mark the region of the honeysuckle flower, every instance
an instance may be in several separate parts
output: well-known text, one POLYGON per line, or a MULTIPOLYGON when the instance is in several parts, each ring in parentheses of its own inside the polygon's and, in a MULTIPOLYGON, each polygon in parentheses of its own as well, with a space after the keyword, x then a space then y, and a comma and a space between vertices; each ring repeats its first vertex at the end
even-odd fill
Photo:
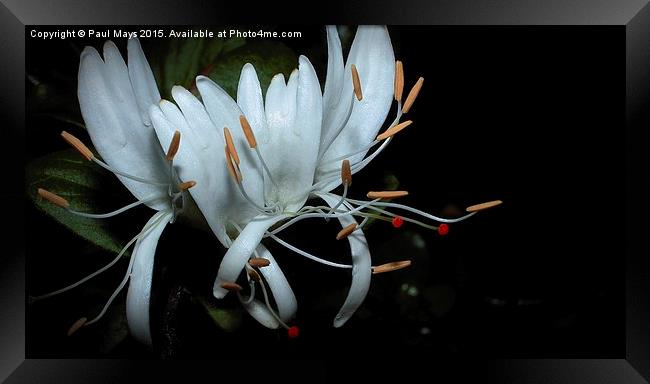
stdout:
POLYGON ((401 62, 396 64, 387 28, 379 26, 361 26, 358 30, 345 64, 336 27, 327 27, 329 57, 326 82, 323 95, 314 70, 307 57, 300 56, 299 65, 286 82, 282 73, 273 78, 264 99, 255 69, 251 64, 244 65, 240 76, 236 102, 218 85, 205 76, 197 76, 196 83, 202 102, 182 87, 174 87, 172 95, 177 106, 165 100, 150 109, 150 116, 162 145, 169 143, 175 129, 179 129, 189 144, 179 150, 177 161, 180 178, 200 181, 190 193, 217 237, 228 250, 222 260, 213 287, 214 296, 219 299, 234 290, 249 313, 264 325, 273 328, 280 326, 296 331, 285 323, 292 318, 297 308, 295 297, 281 270, 261 241, 267 237, 303 256, 330 266, 352 270, 352 282, 347 298, 334 320, 334 327, 340 327, 352 316, 367 294, 372 274, 394 270, 410 265, 408 260, 373 267, 367 242, 362 229, 369 218, 373 217, 398 223, 408 221, 443 233, 448 230, 447 224, 465 219, 476 212, 457 219, 442 219, 413 208, 381 200, 406 195, 405 191, 367 193, 370 200, 355 200, 347 197, 352 175, 363 168, 386 147, 394 135, 409 125, 410 121, 399 123, 401 116, 411 108, 423 83, 422 78, 417 82, 402 105, 403 75, 401 62), (336 238, 349 240, 352 264, 334 263, 302 250, 277 237, 283 229, 307 218, 338 218, 343 228, 336 238), (444 224, 438 227, 388 212, 387 208, 401 209, 444 224), (385 132, 379 135, 394 98, 397 103, 397 114, 385 132), (252 290, 247 298, 241 294, 242 286, 237 282, 243 271, 252 290), (269 303, 266 284, 270 287, 277 306, 277 312, 269 303), (254 294, 257 282, 262 289, 264 302, 257 301, 254 294), (327 205, 306 205, 308 198, 321 198, 327 205), (331 192, 343 183, 342 196, 331 192), (367 152, 378 145, 374 152, 366 157, 367 152), (363 217, 360 225, 354 217, 363 217))
POLYGON ((72 326, 70 333, 85 325, 93 324, 100 319, 116 296, 130 279, 127 297, 127 319, 131 334, 141 342, 151 345, 152 341, 149 320, 149 307, 154 259, 157 243, 166 225, 172 222, 192 204, 185 190, 194 186, 194 181, 181 182, 176 173, 173 160, 180 145, 180 134, 176 133, 166 153, 162 149, 154 132, 148 113, 150 105, 157 105, 161 98, 151 69, 138 40, 134 38, 128 41, 128 67, 113 41, 105 42, 103 49, 103 59, 94 48, 86 47, 81 54, 78 78, 78 96, 82 114, 90 137, 101 159, 97 158, 80 140, 66 132, 62 133, 63 138, 89 160, 112 172, 133 195, 138 201, 108 214, 92 214, 73 210, 65 199, 39 188, 41 196, 77 215, 92 218, 105 218, 114 216, 136 206, 143 204, 156 211, 136 236, 128 243, 111 263, 76 283, 54 292, 34 298, 40 299, 64 292, 79 285, 114 265, 131 245, 135 244, 125 276, 98 316, 90 320, 82 318, 72 326))
POLYGON ((98 218, 109 217, 143 203, 157 212, 109 265, 76 283, 40 298, 69 290, 113 266, 129 246, 136 243, 125 277, 97 318, 75 322, 70 332, 97 321, 130 278, 126 317, 133 337, 150 345, 149 306, 153 261, 157 242, 166 225, 195 203, 218 240, 228 249, 221 262, 212 290, 218 300, 233 290, 246 310, 259 322, 269 328, 287 327, 290 338, 298 335, 298 328, 287 324, 296 314, 298 302, 276 259, 261 242, 266 237, 296 253, 330 267, 350 269, 352 280, 348 294, 333 323, 336 328, 344 324, 366 298, 372 275, 410 266, 409 259, 373 266, 363 229, 370 217, 391 222, 396 227, 407 221, 446 234, 449 223, 457 222, 501 202, 492 202, 469 207, 467 215, 456 219, 443 219, 410 207, 385 201, 406 195, 406 191, 368 192, 366 201, 347 197, 353 174, 361 170, 388 145, 394 136, 412 122, 399 120, 411 108, 424 82, 420 77, 402 104, 404 79, 401 62, 396 62, 387 28, 378 26, 361 26, 358 30, 346 61, 343 56, 336 27, 327 27, 328 57, 327 76, 323 93, 311 62, 303 55, 287 82, 281 73, 273 78, 264 99, 256 72, 250 63, 242 68, 235 102, 219 85, 202 75, 195 79, 201 100, 179 85, 172 88, 173 101, 161 100, 153 75, 137 40, 129 40, 128 68, 113 43, 105 43, 103 60, 92 47, 83 51, 79 75, 79 97, 82 113, 93 143, 104 161, 99 159, 76 138, 64 132, 63 137, 89 159, 114 173, 138 201, 109 214, 88 214, 72 210, 67 200, 41 189, 40 195, 75 214, 98 218), (278 236, 286 228, 308 218, 338 219, 342 228, 335 238, 349 241, 351 264, 335 263, 295 247, 278 236), (395 208, 442 224, 436 226, 388 211, 395 208), (394 100, 397 104, 396 114, 385 131, 379 134, 394 100), (322 199, 326 205, 310 205, 309 199, 322 199), (243 294, 242 279, 250 286, 248 295, 243 294), (341 194, 332 193, 341 185, 341 194))

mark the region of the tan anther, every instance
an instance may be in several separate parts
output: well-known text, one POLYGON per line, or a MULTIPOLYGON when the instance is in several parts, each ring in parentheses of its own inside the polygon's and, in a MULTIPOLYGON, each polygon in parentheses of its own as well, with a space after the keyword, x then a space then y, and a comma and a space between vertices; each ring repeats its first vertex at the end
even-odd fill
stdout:
POLYGON ((392 262, 373 267, 372 268, 372 273, 375 274, 390 272, 405 268, 411 265, 411 261, 409 260, 403 260, 405 261, 400 261, 392 262))
POLYGON ((351 66, 352 78, 355 96, 356 96, 357 100, 361 101, 363 98, 361 84, 358 72, 356 67, 353 63, 351 66))
POLYGON ((80 140, 71 134, 63 130, 61 133, 62 138, 88 160, 91 161, 94 156, 91 150, 80 140))
POLYGON ((357 223, 353 223, 340 230, 336 236, 336 239, 339 240, 346 238, 357 228, 357 223))
POLYGON ((257 145, 256 140, 251 127, 249 123, 244 115, 240 115, 239 119, 245 136, 250 148, 254 149, 257 145))
POLYGON ((233 139, 229 130, 227 127, 224 127, 224 134, 226 142, 226 146, 232 157, 237 165, 241 164, 240 163, 240 160, 237 152, 235 147, 233 139))
POLYGON ((180 145, 181 134, 180 131, 175 131, 167 151, 166 158, 168 161, 172 161, 177 153, 180 145))
POLYGON ((193 187, 197 184, 195 181, 188 181, 186 182, 180 183, 178 186, 179 190, 185 190, 189 189, 193 187))
POLYGON ((261 278, 258 272, 253 269, 248 269, 247 272, 250 278, 258 282, 262 279, 261 278))
POLYGON ((87 319, 86 317, 82 317, 76 321, 72 325, 67 332, 67 336, 70 336, 76 332, 82 327, 84 326, 87 321, 87 319))
POLYGON ((412 120, 408 120, 393 126, 389 128, 385 131, 379 135, 377 136, 376 140, 380 141, 388 138, 396 134, 405 128, 412 124, 412 120))
POLYGON ((483 210, 497 206, 503 203, 502 202, 501 200, 493 200, 495 201, 491 201, 478 204, 467 207, 466 210, 468 212, 475 212, 483 210))
POLYGON ((409 93, 407 97, 403 107, 402 110, 403 113, 407 113, 410 109, 415 101, 422 87, 424 79, 423 77, 420 77, 409 93))
POLYGON ((253 258, 248 261, 249 266, 260 268, 262 267, 266 267, 270 265, 270 261, 268 259, 262 258, 253 258))
POLYGON ((341 176, 342 182, 344 185, 351 186, 352 180, 352 174, 349 160, 345 159, 347 160, 343 160, 341 167, 341 176))
POLYGON ((230 291, 236 292, 242 290, 242 288, 239 284, 232 282, 225 282, 221 284, 221 287, 230 291))
POLYGON ((403 197, 408 195, 408 191, 372 191, 367 193, 367 197, 373 199, 389 199, 403 197))
POLYGON ((40 196, 48 201, 53 204, 66 209, 70 206, 69 202, 64 198, 58 195, 41 188, 38 188, 37 192, 39 196, 40 196))
POLYGON ((395 73, 394 92, 394 96, 396 101, 401 102, 402 97, 403 93, 404 83, 404 75, 402 62, 398 60, 395 64, 395 73))
POLYGON ((236 183, 240 183, 242 182, 242 178, 241 173, 237 172, 237 171, 233 162, 231 154, 229 151, 227 146, 224 146, 225 156, 228 170, 231 176, 236 183))

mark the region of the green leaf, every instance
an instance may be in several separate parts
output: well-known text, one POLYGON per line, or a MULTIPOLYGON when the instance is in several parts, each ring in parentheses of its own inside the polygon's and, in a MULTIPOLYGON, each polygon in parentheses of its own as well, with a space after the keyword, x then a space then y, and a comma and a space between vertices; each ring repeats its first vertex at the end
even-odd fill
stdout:
POLYGON ((245 40, 241 38, 219 39, 195 38, 187 39, 173 39, 163 46, 158 55, 159 59, 150 59, 161 93, 162 97, 169 99, 171 95, 171 88, 175 85, 180 85, 192 89, 195 77, 200 74, 209 72, 219 60, 221 56, 245 44, 245 40))
POLYGON ((106 221, 81 217, 70 213, 64 209, 54 205, 40 197, 37 193, 38 188, 42 188, 54 193, 66 199, 75 210, 87 212, 97 212, 102 206, 97 203, 102 195, 106 199, 106 188, 108 173, 91 162, 81 156, 75 150, 71 149, 52 153, 44 157, 33 160, 26 168, 26 189, 27 193, 38 209, 50 216, 76 234, 102 248, 112 252, 119 252, 124 244, 110 229, 106 221))
POLYGON ((296 68, 298 63, 296 55, 291 49, 281 42, 263 40, 250 43, 233 50, 216 63, 208 76, 217 83, 234 98, 236 96, 236 92, 241 70, 244 64, 250 63, 255 67, 264 95, 273 76, 282 72, 287 80, 292 70, 296 68))

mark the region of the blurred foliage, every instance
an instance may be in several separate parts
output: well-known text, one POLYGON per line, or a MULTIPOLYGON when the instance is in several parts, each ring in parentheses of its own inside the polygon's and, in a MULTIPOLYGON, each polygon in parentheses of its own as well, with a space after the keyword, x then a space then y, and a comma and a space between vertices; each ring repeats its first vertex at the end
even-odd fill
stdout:
POLYGON ((264 95, 270 83, 273 76, 279 73, 284 74, 286 81, 293 69, 297 68, 298 64, 297 58, 294 52, 281 42, 261 40, 249 43, 239 48, 234 50, 215 63, 213 68, 208 72, 208 76, 217 83, 227 92, 235 98, 241 69, 246 63, 250 63, 255 67, 264 95))
POLYGON ((240 73, 244 64, 251 63, 256 69, 264 93, 275 74, 281 73, 287 76, 297 67, 297 58, 294 52, 283 43, 276 41, 259 41, 247 42, 241 38, 219 39, 208 39, 196 38, 183 40, 170 40, 168 44, 161 47, 160 60, 149 59, 156 78, 161 90, 161 97, 171 99, 171 90, 174 85, 180 85, 198 94, 194 81, 196 76, 201 74, 209 77, 218 84, 235 99, 240 73))
POLYGON ((26 166, 26 192, 37 208, 79 236, 102 248, 112 252, 119 252, 123 246, 121 242, 113 233, 105 221, 77 216, 62 208, 51 203, 39 196, 37 192, 38 188, 43 188, 64 198, 70 203, 72 209, 84 212, 97 212, 100 197, 105 195, 105 187, 109 174, 97 165, 85 159, 74 148, 54 153, 34 160, 26 166))
POLYGON ((230 52, 245 44, 245 40, 241 38, 219 39, 195 38, 187 39, 169 39, 165 45, 159 46, 159 50, 152 55, 147 55, 148 59, 153 70, 163 98, 171 99, 171 90, 174 85, 180 85, 190 89, 197 74, 205 74, 219 62, 230 52))

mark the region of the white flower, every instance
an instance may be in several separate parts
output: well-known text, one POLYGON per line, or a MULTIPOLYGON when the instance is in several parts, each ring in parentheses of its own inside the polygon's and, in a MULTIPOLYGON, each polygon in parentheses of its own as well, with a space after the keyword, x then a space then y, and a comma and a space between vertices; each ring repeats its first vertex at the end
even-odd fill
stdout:
POLYGON ((261 241, 267 237, 303 256, 332 267, 351 269, 352 280, 348 296, 334 319, 334 326, 339 327, 349 319, 363 301, 368 291, 372 274, 391 271, 411 265, 407 260, 372 267, 369 248, 362 229, 370 217, 392 222, 397 226, 406 221, 444 233, 447 225, 436 226, 389 212, 389 208, 403 210, 437 222, 450 223, 465 219, 477 211, 500 203, 492 202, 468 208, 469 214, 457 219, 442 219, 410 207, 381 200, 405 196, 406 191, 368 192, 369 201, 348 198, 352 175, 362 169, 385 148, 395 135, 412 122, 399 120, 411 107, 422 85, 421 77, 402 104, 403 76, 401 62, 396 62, 387 28, 378 26, 361 26, 358 30, 345 64, 336 27, 327 27, 328 53, 327 77, 323 94, 312 64, 304 55, 286 83, 282 74, 273 77, 264 100, 256 72, 251 64, 244 65, 240 76, 236 102, 219 86, 206 77, 198 76, 195 81, 202 101, 178 85, 171 90, 175 103, 161 99, 152 73, 137 39, 128 40, 128 68, 113 43, 105 43, 103 60, 95 49, 86 48, 81 57, 78 92, 82 113, 92 140, 103 161, 98 159, 76 138, 64 132, 63 137, 89 159, 114 173, 138 201, 109 214, 91 214, 73 211, 65 199, 40 189, 41 196, 75 214, 97 218, 109 217, 140 204, 145 204, 157 211, 145 226, 107 266, 74 284, 36 299, 47 297, 75 287, 114 265, 129 246, 136 243, 125 277, 100 314, 92 320, 80 319, 70 330, 96 322, 130 278, 127 300, 127 317, 132 336, 150 345, 149 306, 154 254, 159 237, 167 224, 196 205, 218 239, 228 250, 223 258, 213 286, 214 297, 222 298, 230 291, 235 291, 246 310, 262 324, 270 328, 286 327, 290 336, 297 336, 297 328, 286 325, 297 312, 296 298, 278 263, 261 241), (336 239, 348 238, 351 254, 351 264, 334 263, 293 246, 277 235, 286 228, 307 218, 338 219, 343 229, 337 234, 336 239), (389 113, 393 97, 397 103, 396 115, 384 133, 377 135, 389 113), (250 287, 248 297, 244 296, 238 283, 243 270, 250 287), (322 199, 326 205, 306 205, 310 198, 322 199), (273 296, 277 308, 272 308, 267 288, 273 296), (331 192, 342 184, 341 195, 331 192))
POLYGON ((167 223, 172 222, 191 203, 185 190, 195 185, 193 181, 180 182, 174 169, 173 158, 180 144, 180 134, 176 135, 166 154, 161 148, 148 115, 149 107, 160 102, 160 96, 153 74, 137 39, 129 39, 128 44, 128 68, 114 43, 109 41, 104 44, 103 59, 94 48, 86 47, 81 55, 78 79, 78 94, 81 110, 88 132, 95 147, 103 160, 98 159, 81 141, 66 132, 62 133, 63 138, 76 148, 88 159, 113 172, 138 201, 114 212, 106 214, 90 214, 72 210, 65 200, 47 191, 38 190, 42 196, 78 215, 93 218, 104 218, 113 216, 138 205, 144 204, 157 211, 111 263, 75 284, 35 299, 45 298, 71 289, 104 271, 116 263, 129 246, 135 245, 125 277, 98 316, 89 321, 83 318, 72 326, 71 332, 84 325, 90 325, 101 318, 115 297, 130 279, 127 297, 127 317, 131 334, 143 343, 151 345, 151 335, 149 321, 149 307, 155 250, 160 236, 167 223))
POLYGON ((437 227, 387 212, 386 208, 403 209, 435 221, 454 222, 469 217, 472 213, 459 219, 442 219, 406 206, 381 201, 382 198, 399 197, 407 192, 370 192, 368 201, 354 200, 347 197, 351 176, 367 165, 410 121, 398 124, 400 118, 412 105, 422 84, 421 78, 409 95, 403 108, 401 102, 403 76, 400 63, 396 64, 387 28, 379 26, 361 26, 358 30, 345 65, 336 28, 327 27, 329 53, 327 77, 323 96, 313 67, 306 57, 299 57, 299 66, 285 83, 284 75, 277 75, 272 79, 264 101, 255 69, 248 63, 242 69, 235 103, 217 84, 203 76, 196 77, 196 83, 203 103, 182 87, 174 87, 172 94, 177 106, 165 100, 150 109, 150 116, 162 145, 169 143, 173 130, 180 129, 187 145, 180 149, 176 161, 181 179, 197 180, 198 184, 190 193, 212 229, 223 245, 229 248, 221 263, 213 288, 214 297, 222 298, 230 291, 234 291, 251 315, 268 327, 287 326, 286 322, 297 312, 296 299, 279 267, 261 241, 265 236, 304 256, 330 266, 352 269, 352 282, 348 296, 333 322, 336 327, 343 325, 363 301, 368 291, 371 274, 398 269, 411 264, 405 261, 372 267, 369 250, 362 229, 368 218, 381 215, 381 219, 391 221, 393 217, 432 229, 437 227), (279 232, 302 219, 315 218, 338 218, 344 228, 336 238, 347 238, 350 244, 352 265, 329 262, 295 247, 278 237, 279 232), (397 114, 385 133, 377 135, 387 116, 394 96, 398 103, 397 114), (251 289, 248 299, 240 294, 241 286, 236 282, 245 269, 251 289), (269 303, 264 279, 268 284, 277 304, 277 314, 269 303), (253 297, 256 281, 261 285, 264 304, 253 297), (309 198, 321 198, 328 206, 305 205, 309 198), (343 195, 330 193, 343 182, 343 195), (367 158, 366 153, 380 143, 379 147, 367 158), (355 216, 365 218, 361 224, 356 223, 355 216), (266 259, 267 266, 262 266, 259 258, 266 259))

